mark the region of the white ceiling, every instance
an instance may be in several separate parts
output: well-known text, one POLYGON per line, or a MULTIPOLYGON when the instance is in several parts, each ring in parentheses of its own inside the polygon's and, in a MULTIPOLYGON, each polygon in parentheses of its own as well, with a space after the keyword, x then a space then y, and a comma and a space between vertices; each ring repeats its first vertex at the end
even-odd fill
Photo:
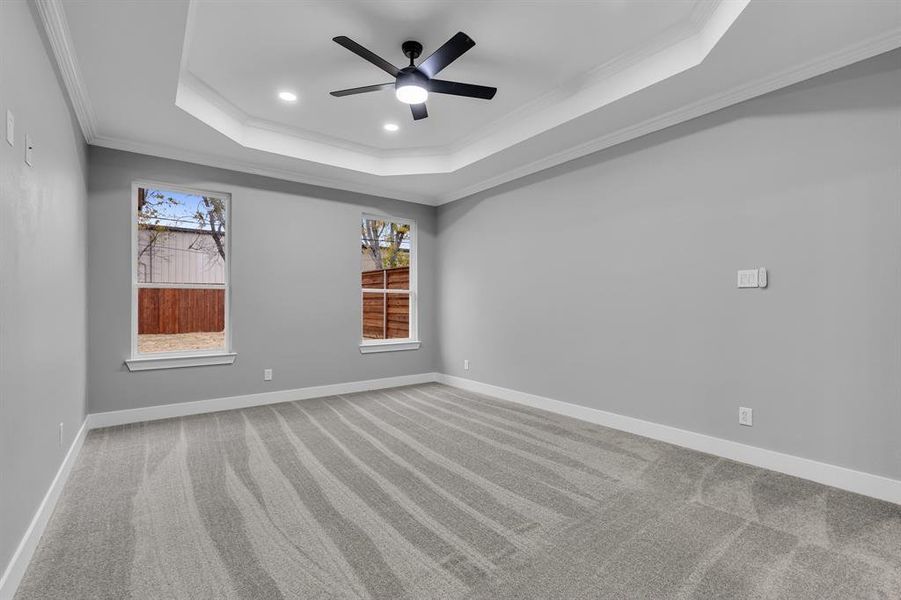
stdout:
POLYGON ((687 20, 697 2, 630 2, 562 3, 566 10, 548 2, 520 4, 512 11, 508 2, 450 3, 369 2, 353 4, 329 1, 309 3, 250 3, 238 2, 194 3, 184 68, 248 117, 363 150, 399 150, 424 149, 439 152, 477 134, 490 124, 563 85, 577 86, 576 78, 630 50, 641 49, 687 20), (433 94, 428 102, 431 118, 413 123, 409 107, 395 100, 393 90, 336 99, 328 91, 392 81, 390 76, 330 40, 337 35, 347 35, 401 68, 408 63, 399 46, 408 38, 424 44, 423 59, 460 29, 477 41, 477 46, 442 72, 440 78, 498 86, 499 94, 490 102, 433 94), (272 93, 277 88, 293 89, 302 99, 297 105, 287 106, 272 93), (404 127, 401 135, 385 135, 381 125, 390 120, 404 127), (246 32, 266 32, 260 38, 246 32))
POLYGON ((38 0, 38 7, 86 137, 90 143, 432 204, 445 202, 901 46, 901 3, 897 0, 725 0, 487 1, 483 2, 421 1, 359 2, 171 1, 38 0), (425 56, 459 30, 468 33, 478 44, 442 73, 442 78, 499 87, 494 101, 430 95, 429 118, 415 123, 391 90, 343 98, 329 97, 329 90, 386 82, 391 77, 330 40, 345 34, 399 66, 406 64, 399 45, 408 38, 422 42, 425 56), (282 88, 297 92, 300 101, 287 105, 275 96, 282 88), (388 120, 401 126, 394 134, 381 129, 388 120))

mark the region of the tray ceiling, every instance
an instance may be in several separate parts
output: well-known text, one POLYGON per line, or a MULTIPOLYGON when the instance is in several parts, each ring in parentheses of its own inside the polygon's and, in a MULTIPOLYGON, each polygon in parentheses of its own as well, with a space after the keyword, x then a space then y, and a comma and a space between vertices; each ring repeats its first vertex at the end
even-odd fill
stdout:
POLYGON ((744 0, 548 1, 228 2, 105 0, 36 0, 39 11, 85 135, 90 143, 432 204, 445 202, 885 51, 901 46, 901 4, 894 0, 831 0, 800 2, 765 2, 744 0), (347 35, 400 67, 405 64, 399 44, 412 38, 424 44, 424 57, 459 30, 468 33, 478 44, 442 73, 443 78, 499 87, 494 101, 430 95, 428 119, 413 123, 407 106, 395 100, 392 90, 344 98, 329 97, 329 90, 386 82, 391 77, 331 41, 335 35, 347 35), (280 91, 295 92, 299 100, 290 104, 277 98, 280 91), (384 123, 396 123, 398 131, 385 132, 384 123))

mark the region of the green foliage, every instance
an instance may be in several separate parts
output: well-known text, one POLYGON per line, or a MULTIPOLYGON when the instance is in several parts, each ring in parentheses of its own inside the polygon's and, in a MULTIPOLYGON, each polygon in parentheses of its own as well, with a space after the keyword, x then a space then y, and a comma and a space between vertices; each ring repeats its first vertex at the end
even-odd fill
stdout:
POLYGON ((406 266, 410 265, 410 253, 408 249, 408 240, 411 228, 408 224, 397 223, 380 220, 373 220, 363 219, 361 229, 361 234, 363 249, 369 253, 376 265, 380 265, 384 269, 406 266))

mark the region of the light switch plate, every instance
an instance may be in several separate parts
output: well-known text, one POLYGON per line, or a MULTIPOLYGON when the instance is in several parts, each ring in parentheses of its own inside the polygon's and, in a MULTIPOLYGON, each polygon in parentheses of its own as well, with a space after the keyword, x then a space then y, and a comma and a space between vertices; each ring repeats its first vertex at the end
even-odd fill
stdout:
POLYGON ((737 271, 737 288, 758 288, 758 269, 746 269, 737 271))
POLYGON ((15 140, 15 136, 14 132, 15 128, 15 118, 13 114, 10 110, 7 110, 6 117, 6 140, 10 146, 14 146, 15 140))

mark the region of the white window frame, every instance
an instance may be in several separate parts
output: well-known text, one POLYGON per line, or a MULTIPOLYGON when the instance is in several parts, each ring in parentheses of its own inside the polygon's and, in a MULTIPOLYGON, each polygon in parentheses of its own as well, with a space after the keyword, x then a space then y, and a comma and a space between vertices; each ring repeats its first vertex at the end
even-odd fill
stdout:
MULTIPOLYGON (((363 220, 379 220, 406 225, 410 225, 410 277, 409 290, 398 290, 367 288, 360 287, 360 319, 359 323, 360 331, 360 352, 364 354, 393 351, 418 350, 421 344, 418 333, 418 229, 414 220, 382 214, 368 213, 362 213, 358 228, 363 220), (410 318, 408 338, 400 338, 377 340, 363 340, 362 335, 363 293, 381 293, 409 293, 409 310, 410 318)), ((357 281, 360 286, 360 276, 358 272, 357 281)))
POLYGON ((231 195, 227 193, 187 187, 158 181, 141 180, 132 182, 130 202, 131 258, 130 264, 131 276, 131 355, 125 362, 130 371, 138 371, 212 365, 234 364, 237 354, 232 350, 230 312, 230 277, 232 228, 231 195), (195 350, 176 352, 141 354, 138 350, 138 290, 143 287, 150 288, 223 289, 223 285, 217 284, 139 283, 137 266, 138 222, 137 200, 139 188, 154 188, 195 195, 215 197, 225 201, 226 210, 225 260, 224 269, 224 304, 225 348, 221 350, 195 350))

